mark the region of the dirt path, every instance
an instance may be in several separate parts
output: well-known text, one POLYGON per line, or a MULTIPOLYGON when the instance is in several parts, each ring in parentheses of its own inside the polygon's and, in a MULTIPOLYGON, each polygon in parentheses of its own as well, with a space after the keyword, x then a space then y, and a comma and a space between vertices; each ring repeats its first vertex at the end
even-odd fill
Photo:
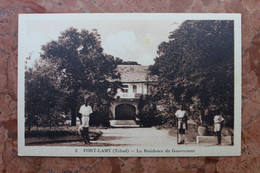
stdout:
POLYGON ((47 146, 94 146, 92 147, 99 146, 118 146, 151 147, 169 147, 176 146, 177 144, 177 138, 168 134, 169 130, 163 129, 159 130, 153 127, 151 128, 116 128, 100 129, 101 132, 102 130, 102 134, 97 141, 92 140, 91 143, 86 145, 83 141, 60 142, 58 143, 47 143, 43 145, 47 146))
POLYGON ((168 130, 164 129, 159 130, 155 128, 113 128, 111 129, 102 129, 101 131, 103 132, 102 136, 97 140, 99 141, 93 141, 93 143, 108 145, 125 146, 132 146, 151 147, 158 147, 162 146, 167 147, 171 147, 175 145, 177 145, 177 138, 169 135, 168 130))
MULTIPOLYGON (((73 139, 68 137, 58 142, 53 142, 55 141, 43 143, 36 143, 32 145, 56 146, 89 146, 94 147, 101 146, 122 146, 145 147, 170 147, 177 146, 177 139, 176 135, 169 135, 169 129, 157 129, 154 127, 149 128, 118 128, 98 129, 89 128, 92 130, 97 130, 102 132, 102 135, 96 140, 91 140, 91 144, 86 144, 82 141, 81 136, 74 137, 73 139)), ((206 142, 198 144, 195 142, 188 142, 189 146, 214 146, 217 144, 214 142, 206 142)), ((227 142, 221 145, 231 145, 227 142)))

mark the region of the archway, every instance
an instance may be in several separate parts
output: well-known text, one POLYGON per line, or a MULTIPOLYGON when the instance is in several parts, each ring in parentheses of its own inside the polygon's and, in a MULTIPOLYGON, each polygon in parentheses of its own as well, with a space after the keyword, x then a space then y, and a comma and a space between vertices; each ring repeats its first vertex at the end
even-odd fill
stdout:
POLYGON ((130 104, 119 104, 121 105, 117 105, 115 109, 115 120, 135 120, 136 116, 136 110, 135 106, 134 106, 130 104))

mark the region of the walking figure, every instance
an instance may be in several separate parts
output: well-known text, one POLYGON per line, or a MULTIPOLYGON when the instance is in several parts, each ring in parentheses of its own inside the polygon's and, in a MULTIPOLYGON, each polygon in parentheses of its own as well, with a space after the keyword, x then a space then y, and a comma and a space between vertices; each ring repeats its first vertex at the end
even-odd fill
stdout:
POLYGON ((184 109, 183 111, 183 106, 180 106, 180 109, 176 111, 175 115, 177 119, 177 129, 178 127, 177 136, 177 143, 180 144, 184 144, 185 142, 185 130, 188 129, 187 122, 187 113, 184 109))
POLYGON ((85 144, 90 143, 89 136, 89 128, 90 114, 93 113, 92 109, 87 100, 86 100, 85 104, 81 106, 79 112, 82 116, 81 118, 82 126, 83 129, 81 135, 82 133, 83 142, 84 140, 85 144))
POLYGON ((215 115, 214 118, 214 132, 216 133, 218 141, 218 145, 221 145, 221 133, 224 122, 224 117, 223 119, 222 115, 215 115))

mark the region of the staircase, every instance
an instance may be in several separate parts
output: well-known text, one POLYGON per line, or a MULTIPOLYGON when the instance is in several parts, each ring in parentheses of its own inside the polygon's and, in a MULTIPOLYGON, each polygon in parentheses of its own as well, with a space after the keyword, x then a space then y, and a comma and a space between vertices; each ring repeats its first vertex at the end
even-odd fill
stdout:
POLYGON ((132 128, 140 127, 140 124, 139 126, 135 120, 110 120, 110 125, 113 127, 134 127, 132 128))

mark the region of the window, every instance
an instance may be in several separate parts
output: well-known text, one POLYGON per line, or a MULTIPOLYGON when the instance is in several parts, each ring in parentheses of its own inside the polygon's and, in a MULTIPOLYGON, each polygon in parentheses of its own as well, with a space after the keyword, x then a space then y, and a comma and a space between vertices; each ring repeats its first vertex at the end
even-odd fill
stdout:
POLYGON ((124 93, 128 93, 128 85, 123 85, 122 93, 123 92, 124 93))
POLYGON ((123 94, 124 93, 128 93, 128 89, 122 89, 123 94))
POLYGON ((135 85, 133 85, 133 93, 137 93, 137 86, 135 85))

